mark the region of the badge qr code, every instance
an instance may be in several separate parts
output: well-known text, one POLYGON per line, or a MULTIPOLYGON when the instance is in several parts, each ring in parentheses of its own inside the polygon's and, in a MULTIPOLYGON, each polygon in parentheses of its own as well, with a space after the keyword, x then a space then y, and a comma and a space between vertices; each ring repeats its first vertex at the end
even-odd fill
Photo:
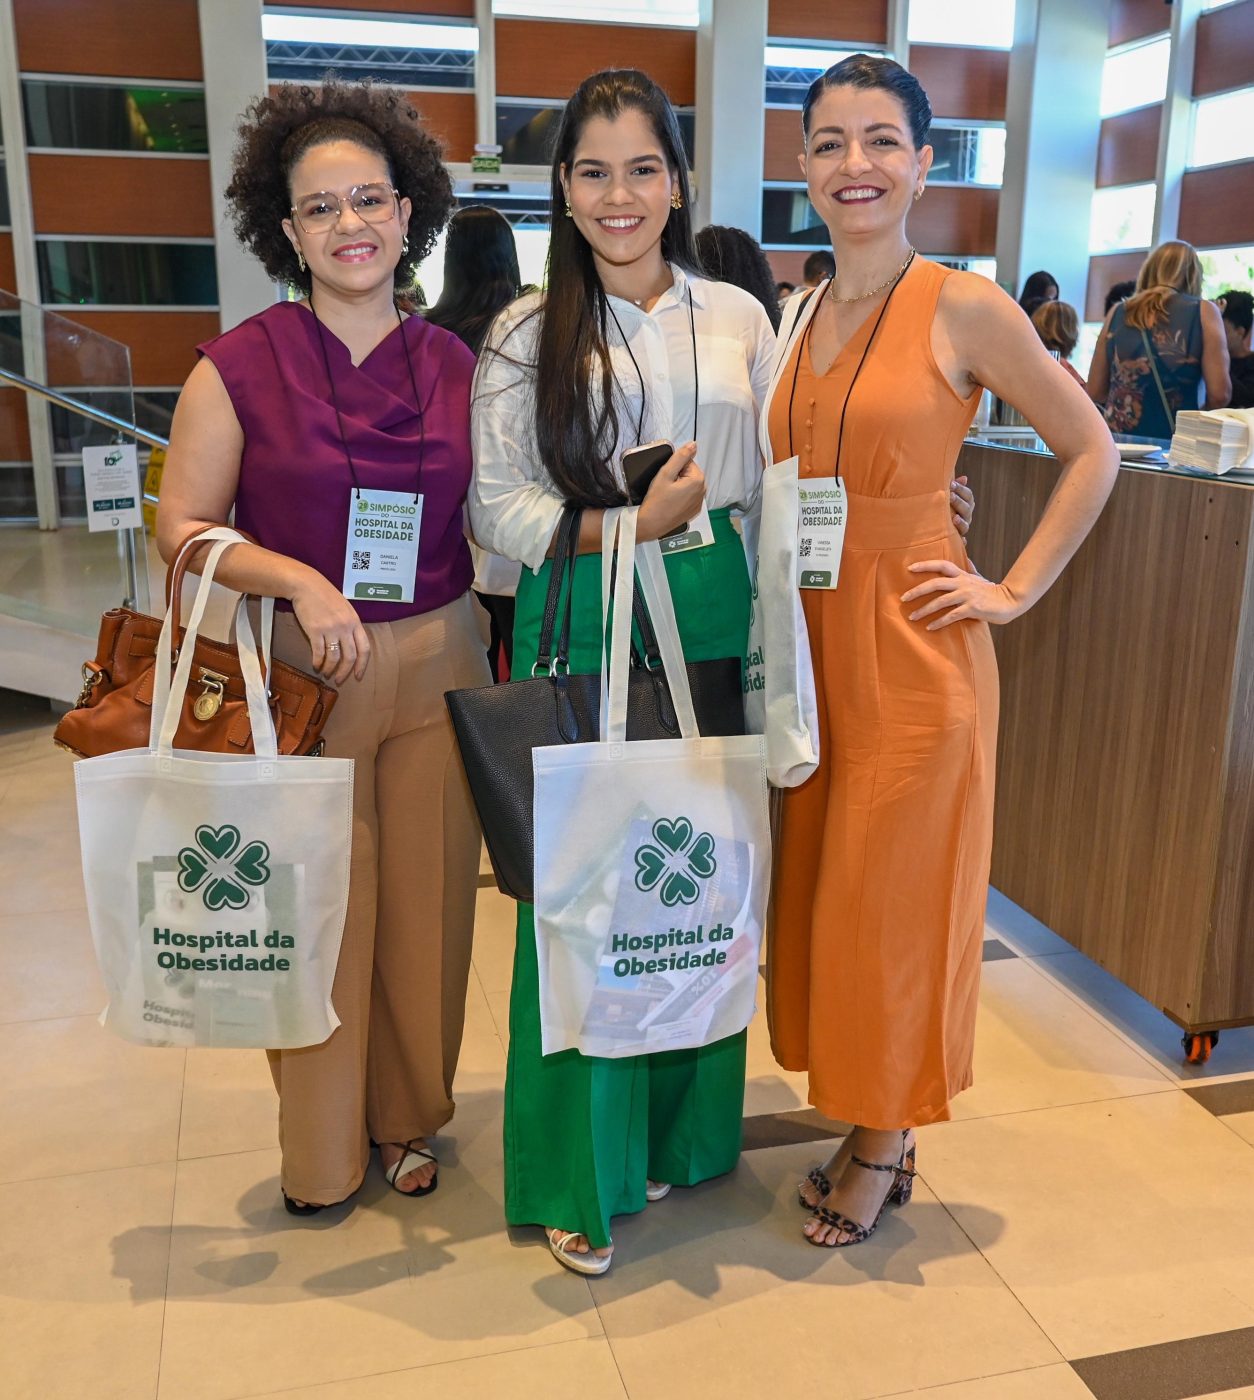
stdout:
POLYGON ((353 567, 354 571, 367 570, 371 567, 371 555, 369 551, 353 551, 353 567))

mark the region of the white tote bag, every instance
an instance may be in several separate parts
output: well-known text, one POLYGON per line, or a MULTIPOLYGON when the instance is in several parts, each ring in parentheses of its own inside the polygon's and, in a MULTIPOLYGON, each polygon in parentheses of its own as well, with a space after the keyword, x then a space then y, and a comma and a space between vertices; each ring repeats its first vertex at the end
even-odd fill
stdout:
POLYGON ((757 502, 742 523, 742 533, 754 591, 745 672, 746 722, 751 732, 765 735, 768 778, 773 787, 795 787, 812 775, 819 763, 819 718, 808 631, 798 584, 798 524, 799 520, 798 463, 796 457, 766 468, 757 502))
POLYGON ((636 508, 606 511, 602 559, 603 598, 610 599, 614 571, 612 643, 602 658, 600 741, 534 749, 535 915, 543 1054, 575 1048, 587 1055, 613 1058, 705 1045, 745 1029, 754 1012, 760 948, 769 891, 771 856, 764 741, 760 735, 701 738, 697 727, 663 560, 655 542, 635 551, 636 508), (682 738, 625 742, 634 559, 641 567, 641 585, 654 624, 682 738), (617 567, 613 563, 614 538, 619 530, 617 567))
MULTIPOLYGON (((173 740, 189 680, 195 640, 220 555, 243 537, 223 526, 200 537, 213 543, 172 680, 170 657, 180 606, 176 597, 167 613, 158 652, 149 747, 80 760, 75 766, 83 871, 93 941, 110 1000, 101 1022, 127 1040, 148 1045, 295 1048, 322 1043, 339 1023, 330 1000, 347 906, 353 778, 352 760, 279 756, 251 625, 241 597, 235 623, 256 755, 228 755, 173 750, 173 740)), ((274 600, 263 602, 262 641, 267 655, 274 600)))

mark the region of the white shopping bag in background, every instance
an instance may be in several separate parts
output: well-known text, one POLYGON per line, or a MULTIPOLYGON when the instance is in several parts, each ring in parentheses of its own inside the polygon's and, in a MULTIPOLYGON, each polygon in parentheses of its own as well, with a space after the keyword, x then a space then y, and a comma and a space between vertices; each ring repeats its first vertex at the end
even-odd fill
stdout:
POLYGON ((768 778, 773 787, 796 787, 814 773, 819 762, 819 730, 817 702, 808 632, 797 581, 799 501, 797 457, 767 467, 757 501, 742 522, 742 536, 754 591, 745 671, 746 721, 751 732, 765 735, 768 778))
POLYGON ((613 594, 612 656, 603 657, 600 742, 534 749, 535 911, 543 1054, 575 1048, 585 1054, 612 1058, 709 1044, 744 1029, 754 1012, 760 948, 769 891, 771 856, 764 740, 758 735, 703 739, 698 732, 664 565, 656 543, 635 552, 636 507, 606 513, 602 558, 603 598, 610 599, 615 533, 621 529, 613 594), (634 558, 641 567, 641 587, 653 621, 682 738, 625 742, 634 558))
MULTIPOLYGON (((110 1000, 102 1022, 127 1040, 150 1045, 293 1048, 322 1043, 339 1023, 330 1001, 347 905, 353 774, 352 760, 279 756, 247 608, 241 598, 235 620, 256 755, 228 755, 174 750, 172 744, 190 674, 195 640, 221 553, 243 538, 224 526, 201 537, 215 543, 206 564, 172 681, 170 671, 180 600, 172 599, 159 645, 149 747, 80 760, 75 766, 83 870, 93 941, 110 1000)), ((263 634, 272 622, 272 600, 263 610, 263 634)))

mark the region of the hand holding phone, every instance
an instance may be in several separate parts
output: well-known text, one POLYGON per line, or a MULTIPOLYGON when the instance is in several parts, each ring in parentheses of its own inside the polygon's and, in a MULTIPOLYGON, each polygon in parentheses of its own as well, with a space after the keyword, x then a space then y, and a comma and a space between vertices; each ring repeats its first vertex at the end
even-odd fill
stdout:
POLYGON ((675 451, 669 443, 658 442, 631 449, 623 454, 622 464, 631 502, 640 504, 639 537, 648 540, 686 531, 688 522, 698 513, 705 494, 705 478, 695 461, 696 444, 692 441, 675 451))

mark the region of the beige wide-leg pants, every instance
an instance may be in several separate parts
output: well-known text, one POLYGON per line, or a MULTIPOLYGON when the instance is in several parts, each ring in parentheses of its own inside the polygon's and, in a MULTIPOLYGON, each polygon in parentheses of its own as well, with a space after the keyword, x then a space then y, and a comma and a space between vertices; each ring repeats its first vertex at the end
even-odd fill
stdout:
MULTIPOLYGON (((487 684, 490 680, 470 593, 441 609, 393 623, 368 624, 372 658, 362 682, 351 678, 340 687, 337 705, 324 731, 328 755, 355 759, 353 841, 347 918, 332 999, 341 1024, 324 1044, 310 1048, 267 1052, 280 1103, 281 1185, 289 1196, 310 1203, 337 1203, 359 1187, 367 1167, 370 1141, 402 1142, 436 1132, 455 1112, 451 1092, 461 1042, 477 888, 480 833, 443 696, 448 689, 487 684)), ((274 654, 305 670, 312 670, 310 645, 290 612, 275 614, 274 654)))

